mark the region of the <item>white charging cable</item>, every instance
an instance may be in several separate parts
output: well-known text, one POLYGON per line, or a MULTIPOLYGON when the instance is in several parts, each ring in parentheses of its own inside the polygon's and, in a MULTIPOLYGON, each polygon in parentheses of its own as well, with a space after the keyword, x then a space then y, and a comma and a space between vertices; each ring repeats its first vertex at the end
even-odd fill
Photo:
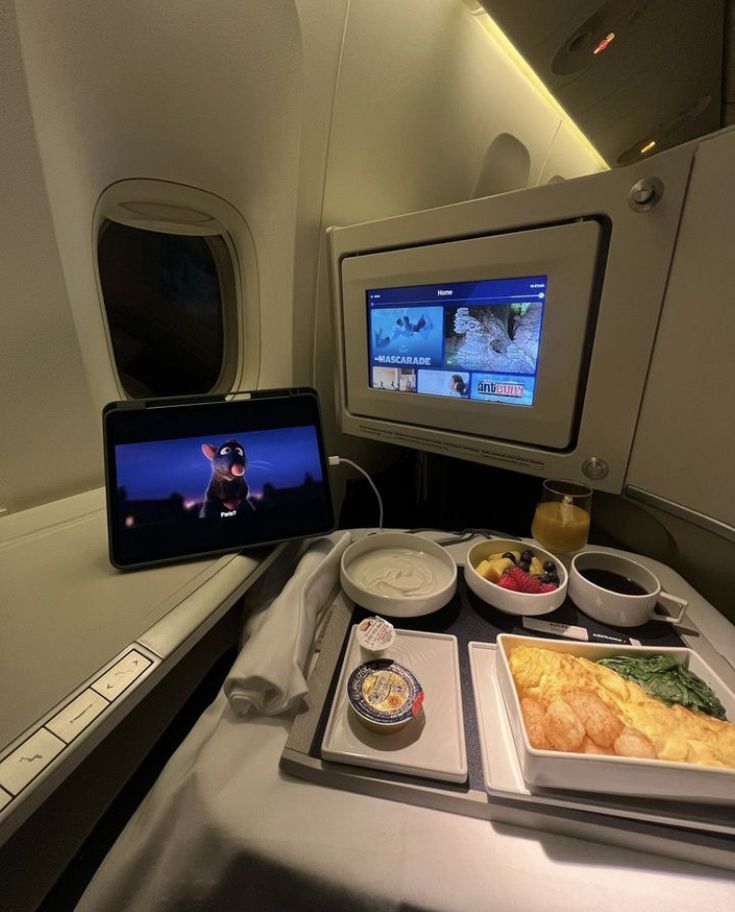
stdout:
POLYGON ((382 530, 383 524, 383 504, 381 496, 377 488, 369 474, 361 467, 349 459, 337 456, 328 456, 328 464, 331 466, 336 466, 343 463, 350 466, 362 474, 366 478, 377 498, 379 509, 379 517, 378 528, 382 530))

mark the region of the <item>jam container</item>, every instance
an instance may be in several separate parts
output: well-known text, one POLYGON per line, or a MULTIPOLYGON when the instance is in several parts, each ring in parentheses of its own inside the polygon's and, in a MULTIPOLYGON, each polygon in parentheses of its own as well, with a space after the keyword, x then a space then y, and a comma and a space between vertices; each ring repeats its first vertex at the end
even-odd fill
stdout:
POLYGON ((414 674, 408 669, 391 659, 386 658, 369 661, 360 665, 350 674, 347 685, 347 693, 350 706, 362 724, 373 731, 388 733, 399 731, 420 713, 424 697, 423 689, 414 674))

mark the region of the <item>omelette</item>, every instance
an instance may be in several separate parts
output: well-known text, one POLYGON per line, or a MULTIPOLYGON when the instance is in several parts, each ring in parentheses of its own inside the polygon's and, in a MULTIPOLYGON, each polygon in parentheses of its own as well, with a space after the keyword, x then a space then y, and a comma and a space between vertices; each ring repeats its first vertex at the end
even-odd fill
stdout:
POLYGON ((541 648, 521 646, 511 650, 509 663, 520 700, 523 717, 530 743, 534 748, 682 762, 715 767, 735 768, 735 725, 677 705, 670 706, 650 696, 636 683, 611 670, 586 659, 541 648))

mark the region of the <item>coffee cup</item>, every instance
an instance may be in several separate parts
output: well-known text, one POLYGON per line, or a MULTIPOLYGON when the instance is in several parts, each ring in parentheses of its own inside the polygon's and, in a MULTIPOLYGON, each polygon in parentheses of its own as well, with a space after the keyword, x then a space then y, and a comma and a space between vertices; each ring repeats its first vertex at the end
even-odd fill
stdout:
POLYGON ((652 619, 673 624, 680 623, 685 613, 688 602, 663 591, 659 580, 650 570, 632 559, 608 552, 594 551, 585 551, 576 555, 571 562, 569 574, 568 594, 574 603, 588 616, 605 624, 621 627, 637 627, 652 619), (659 613, 655 609, 659 603, 670 604, 677 613, 673 615, 659 613))

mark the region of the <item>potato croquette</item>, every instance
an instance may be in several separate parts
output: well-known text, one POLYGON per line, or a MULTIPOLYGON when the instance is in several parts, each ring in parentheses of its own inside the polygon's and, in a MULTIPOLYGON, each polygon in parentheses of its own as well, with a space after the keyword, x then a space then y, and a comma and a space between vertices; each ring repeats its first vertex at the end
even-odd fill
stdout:
POLYGON ((626 726, 621 733, 615 740, 613 746, 616 754, 620 756, 654 759, 657 755, 654 747, 650 740, 641 732, 632 727, 626 726))
POLYGON ((521 708, 526 729, 531 746, 537 749, 551 749, 551 745, 545 733, 544 726, 544 720, 546 712, 543 706, 537 701, 531 698, 523 698, 521 701, 521 708))
POLYGON ((589 737, 586 735, 578 751, 581 753, 603 755, 611 755, 614 753, 612 749, 608 749, 601 747, 597 744, 589 737))
POLYGON ((548 705, 544 719, 544 731, 553 748, 562 751, 575 751, 581 746, 585 736, 585 729, 569 704, 562 700, 555 700, 548 705))
POLYGON ((571 707, 584 726, 586 733, 593 742, 602 748, 609 748, 623 730, 624 726, 614 713, 595 693, 577 688, 569 688, 564 690, 564 699, 571 707))

